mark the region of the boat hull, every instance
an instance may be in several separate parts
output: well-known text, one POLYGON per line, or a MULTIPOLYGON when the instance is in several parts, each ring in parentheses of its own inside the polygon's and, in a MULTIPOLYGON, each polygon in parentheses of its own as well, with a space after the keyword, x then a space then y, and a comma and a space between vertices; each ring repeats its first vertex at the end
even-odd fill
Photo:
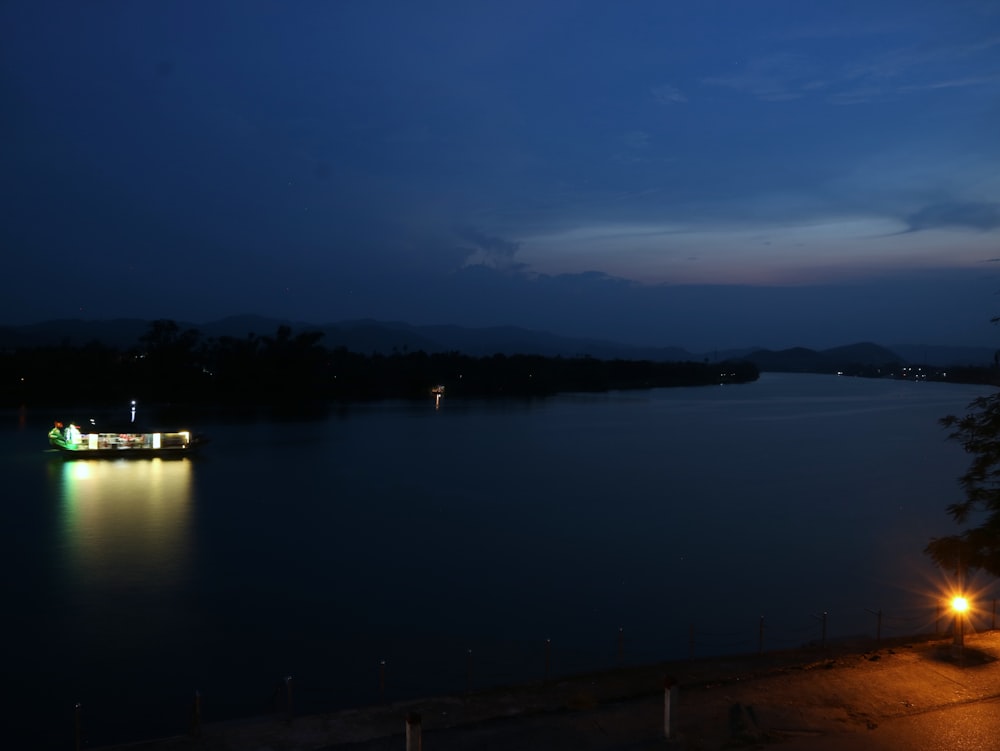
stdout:
POLYGON ((195 447, 180 449, 119 450, 113 449, 77 450, 61 447, 53 447, 49 453, 68 459, 136 459, 163 458, 180 458, 193 455, 198 451, 195 447))

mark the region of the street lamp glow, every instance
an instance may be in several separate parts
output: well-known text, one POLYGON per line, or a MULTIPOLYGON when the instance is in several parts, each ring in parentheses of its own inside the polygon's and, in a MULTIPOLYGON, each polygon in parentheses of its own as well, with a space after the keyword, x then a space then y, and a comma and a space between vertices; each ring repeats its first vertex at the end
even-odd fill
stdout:
POLYGON ((967 611, 969 607, 969 604, 967 598, 960 596, 955 596, 951 602, 951 606, 954 611, 958 613, 963 613, 967 611))

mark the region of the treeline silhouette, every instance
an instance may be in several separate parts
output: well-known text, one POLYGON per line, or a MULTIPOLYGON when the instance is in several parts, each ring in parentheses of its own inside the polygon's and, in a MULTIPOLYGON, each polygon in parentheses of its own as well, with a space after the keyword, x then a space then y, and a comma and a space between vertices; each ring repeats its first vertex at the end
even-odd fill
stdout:
POLYGON ((155 320, 135 346, 124 351, 95 341, 82 346, 34 347, 0 353, 5 405, 118 405, 132 399, 161 404, 231 406, 303 406, 366 400, 432 398, 432 389, 443 385, 447 398, 540 397, 558 393, 748 382, 760 377, 757 367, 747 362, 712 363, 600 360, 586 356, 572 358, 499 354, 488 357, 474 357, 458 353, 395 352, 391 355, 357 353, 342 347, 329 349, 321 345, 322 332, 293 332, 289 326, 280 326, 273 336, 260 336, 204 338, 196 329, 183 330, 173 320, 155 320))

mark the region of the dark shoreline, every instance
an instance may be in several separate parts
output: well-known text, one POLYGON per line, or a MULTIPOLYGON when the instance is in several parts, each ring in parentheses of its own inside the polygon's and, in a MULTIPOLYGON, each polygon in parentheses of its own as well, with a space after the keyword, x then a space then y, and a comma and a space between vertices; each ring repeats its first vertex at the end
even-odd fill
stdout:
MULTIPOLYGON (((330 751, 336 749, 403 748, 401 736, 407 717, 420 716, 422 729, 429 733, 494 733, 520 723, 535 726, 567 722, 587 726, 593 713, 612 710, 646 716, 644 732, 655 740, 660 727, 650 726, 649 715, 660 712, 669 686, 678 694, 679 737, 722 729, 739 693, 752 687, 766 686, 780 704, 807 703, 801 691, 784 682, 823 677, 838 670, 843 680, 851 680, 859 697, 865 697, 867 671, 884 667, 901 658, 906 670, 945 665, 1000 671, 1000 632, 990 631, 968 636, 968 647, 961 665, 950 638, 935 633, 878 640, 862 637, 780 651, 687 659, 576 674, 538 682, 497 687, 464 694, 422 698, 298 717, 287 707, 277 707, 272 715, 213 723, 205 713, 189 734, 104 747, 132 751, 200 751, 267 747, 276 751, 299 749, 330 751)), ((716 748, 700 739, 692 748, 716 748)))

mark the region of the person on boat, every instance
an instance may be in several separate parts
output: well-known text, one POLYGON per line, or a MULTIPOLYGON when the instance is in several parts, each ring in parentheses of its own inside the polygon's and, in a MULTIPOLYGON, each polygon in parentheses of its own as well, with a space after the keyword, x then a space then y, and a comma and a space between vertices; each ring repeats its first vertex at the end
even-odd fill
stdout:
POLYGON ((63 425, 60 421, 55 421, 53 428, 49 432, 49 436, 50 442, 55 442, 61 440, 63 437, 63 425))

